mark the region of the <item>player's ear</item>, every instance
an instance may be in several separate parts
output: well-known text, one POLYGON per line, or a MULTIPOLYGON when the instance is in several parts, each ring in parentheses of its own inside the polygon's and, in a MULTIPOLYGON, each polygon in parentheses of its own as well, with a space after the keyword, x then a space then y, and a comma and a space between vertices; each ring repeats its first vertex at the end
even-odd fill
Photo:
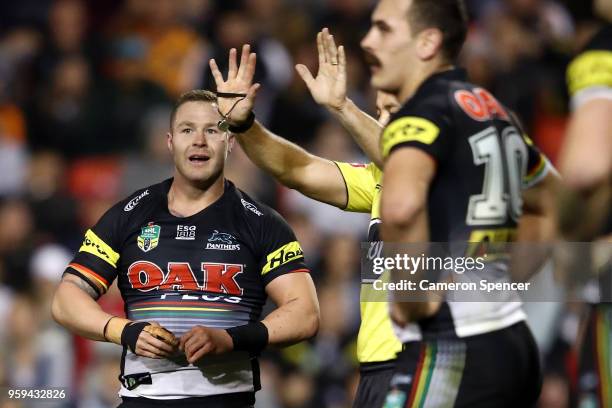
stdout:
POLYGON ((228 156, 231 152, 234 146, 235 142, 235 136, 233 133, 229 132, 228 133, 227 150, 227 154, 228 156))
POLYGON ((442 46, 443 38, 443 34, 440 29, 434 28, 429 28, 420 32, 417 37, 417 41, 416 48, 418 57, 423 61, 427 61, 432 59, 437 56, 442 46))
POLYGON ((172 132, 168 132, 167 135, 167 145, 168 149, 172 154, 173 152, 173 137, 172 132))

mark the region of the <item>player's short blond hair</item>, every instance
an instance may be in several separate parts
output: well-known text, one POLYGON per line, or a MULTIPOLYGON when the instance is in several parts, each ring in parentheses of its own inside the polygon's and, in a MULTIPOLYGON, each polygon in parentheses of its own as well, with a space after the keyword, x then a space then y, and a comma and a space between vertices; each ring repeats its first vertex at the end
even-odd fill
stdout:
POLYGON ((188 102, 202 102, 216 104, 217 102, 217 95, 213 92, 208 90, 200 89, 195 89, 184 93, 177 99, 171 113, 170 120, 170 129, 172 130, 176 113, 180 107, 184 104, 188 102))

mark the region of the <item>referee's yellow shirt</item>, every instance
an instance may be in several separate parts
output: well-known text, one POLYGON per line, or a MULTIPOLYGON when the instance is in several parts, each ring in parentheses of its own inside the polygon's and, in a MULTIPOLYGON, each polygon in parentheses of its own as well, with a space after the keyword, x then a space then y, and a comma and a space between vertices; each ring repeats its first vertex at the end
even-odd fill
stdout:
MULTIPOLYGON (((393 332, 387 302, 362 302, 360 303, 361 321, 357 344, 357 357, 360 363, 368 363, 383 362, 395 359, 402 346, 400 342, 393 332)), ((336 162, 342 174, 347 188, 348 202, 344 210, 354 212, 369 212, 371 216, 370 230, 368 236, 371 241, 379 240, 380 207, 382 171, 373 163, 365 164, 353 164, 336 162)))

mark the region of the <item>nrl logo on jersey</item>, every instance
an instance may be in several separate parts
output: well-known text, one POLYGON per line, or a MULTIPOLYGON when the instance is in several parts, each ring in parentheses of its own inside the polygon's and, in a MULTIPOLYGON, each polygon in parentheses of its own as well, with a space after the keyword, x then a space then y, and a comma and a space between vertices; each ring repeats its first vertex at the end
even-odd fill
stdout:
POLYGON ((219 250, 224 250, 229 251, 240 250, 240 245, 236 242, 236 238, 230 234, 221 232, 214 230, 207 242, 206 249, 219 250))
POLYGON ((147 226, 141 228, 141 233, 137 239, 137 245, 142 251, 147 252, 157 247, 159 242, 161 227, 150 222, 147 226))

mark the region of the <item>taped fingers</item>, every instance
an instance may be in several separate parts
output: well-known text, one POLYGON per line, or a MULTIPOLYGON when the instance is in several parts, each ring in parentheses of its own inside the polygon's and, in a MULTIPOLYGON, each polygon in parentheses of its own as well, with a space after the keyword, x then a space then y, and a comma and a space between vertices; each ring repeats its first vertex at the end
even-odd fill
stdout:
POLYGON ((172 347, 178 346, 179 341, 173 333, 159 325, 148 325, 143 330, 148 333, 153 337, 163 342, 172 347))
POLYGON ((175 347, 167 343, 152 336, 148 333, 145 332, 141 334, 141 338, 139 339, 139 343, 148 344, 158 349, 168 353, 173 353, 176 349, 175 347))

